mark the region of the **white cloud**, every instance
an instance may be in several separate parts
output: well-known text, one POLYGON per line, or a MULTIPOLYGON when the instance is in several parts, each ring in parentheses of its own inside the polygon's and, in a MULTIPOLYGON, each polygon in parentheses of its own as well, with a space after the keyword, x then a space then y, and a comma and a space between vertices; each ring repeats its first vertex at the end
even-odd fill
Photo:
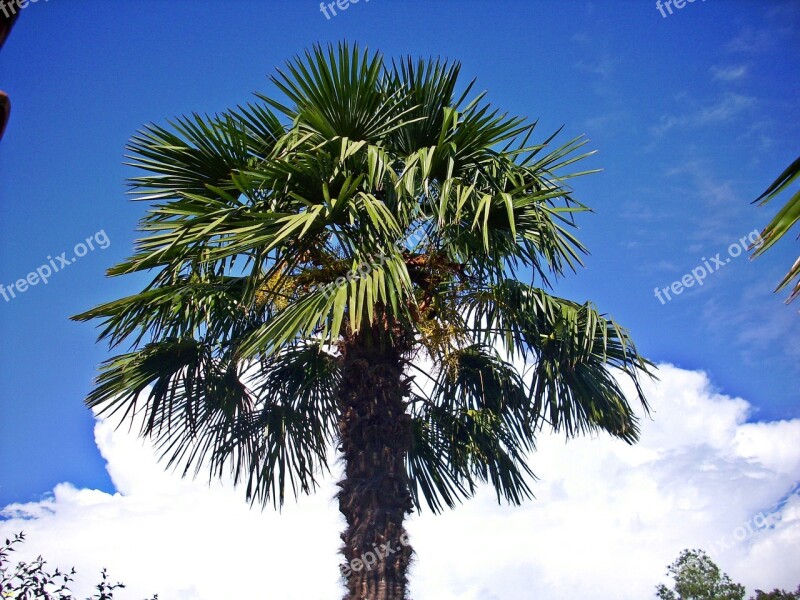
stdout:
POLYGON ((758 28, 746 27, 741 33, 731 40, 725 46, 726 50, 733 53, 740 53, 751 54, 763 52, 776 46, 776 33, 785 33, 780 30, 776 31, 774 27, 770 28, 758 28))
POLYGON ((712 105, 700 109, 695 112, 682 115, 662 115, 659 124, 650 128, 650 132, 656 136, 661 136, 675 127, 688 128, 695 128, 730 121, 744 111, 755 105, 755 99, 741 94, 726 93, 720 101, 712 105))
MULTIPOLYGON (((732 180, 721 180, 714 176, 708 166, 697 161, 689 161, 667 170, 666 175, 670 177, 678 177, 684 182, 690 183, 693 187, 693 192, 710 208, 716 208, 723 206, 737 205, 737 203, 745 204, 732 180)), ((703 229, 708 231, 707 222, 703 224, 703 229)))
POLYGON ((738 66, 721 67, 713 66, 709 69, 715 81, 731 82, 736 81, 744 77, 748 71, 747 65, 736 65, 738 66))
POLYGON ((591 61, 580 60, 575 66, 578 70, 594 75, 596 75, 602 78, 606 78, 613 74, 617 62, 607 54, 603 55, 603 56, 591 61))
MULTIPOLYGON (((662 581, 665 568, 684 547, 703 547, 734 578, 753 588, 794 587, 800 581, 795 565, 800 564, 800 420, 748 424, 749 403, 716 392, 705 374, 663 365, 658 384, 646 384, 655 414, 642 422, 642 441, 633 447, 604 437, 564 442, 560 437, 544 436, 531 462, 540 479, 533 487, 538 498, 520 507, 498 507, 488 489, 460 508, 438 516, 427 514, 410 519, 409 530, 418 556, 412 570, 412 596, 418 600, 520 600, 529 598, 638 599, 652 597, 655 584, 662 581), (758 513, 771 514, 768 527, 759 529, 758 513)), ((113 431, 109 423, 97 422, 96 441, 119 493, 111 494, 61 484, 43 502, 6 507, 0 535, 24 529, 28 535, 27 552, 44 554, 53 565, 78 566, 80 582, 89 586, 102 565, 129 586, 118 598, 139 600, 158 591, 162 600, 224 600, 241 597, 316 600, 339 599, 337 553, 341 523, 333 498, 335 487, 330 481, 316 496, 288 504, 282 513, 248 508, 240 493, 226 485, 184 481, 163 472, 148 449, 124 431, 113 431)), ((76 591, 89 595, 90 589, 75 586, 76 591)))

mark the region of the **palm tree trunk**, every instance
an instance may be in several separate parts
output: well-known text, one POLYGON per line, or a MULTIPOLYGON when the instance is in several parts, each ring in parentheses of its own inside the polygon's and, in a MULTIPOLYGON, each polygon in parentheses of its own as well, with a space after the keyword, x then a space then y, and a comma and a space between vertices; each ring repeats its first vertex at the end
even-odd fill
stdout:
POLYGON ((404 461, 410 444, 410 417, 406 414, 404 400, 405 386, 402 380, 402 364, 397 347, 380 348, 368 343, 362 335, 342 345, 343 373, 339 395, 341 449, 345 464, 345 477, 339 484, 339 508, 345 517, 347 526, 342 535, 345 564, 341 567, 348 591, 343 600, 406 600, 406 575, 412 551, 403 526, 404 517, 413 507, 404 461))

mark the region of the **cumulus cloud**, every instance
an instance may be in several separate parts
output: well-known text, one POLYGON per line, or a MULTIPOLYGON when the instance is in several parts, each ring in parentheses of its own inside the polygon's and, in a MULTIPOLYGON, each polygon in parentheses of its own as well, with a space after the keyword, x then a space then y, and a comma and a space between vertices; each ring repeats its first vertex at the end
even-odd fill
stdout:
MULTIPOLYGON (((685 546, 705 548, 722 568, 750 589, 797 586, 800 552, 800 420, 760 423, 747 421, 752 409, 748 402, 716 392, 706 374, 662 364, 659 382, 646 384, 654 410, 652 419, 643 419, 641 443, 631 446, 603 437, 566 442, 558 436, 544 436, 530 462, 540 479, 533 487, 538 498, 520 507, 497 506, 490 490, 482 490, 475 499, 451 512, 411 517, 408 527, 417 555, 412 570, 412 596, 417 600, 521 600, 529 598, 637 599, 652 597, 655 584, 662 581, 665 568, 685 546)), ((158 591, 162 600, 222 600, 245 597, 285 600, 332 600, 342 596, 337 584, 340 519, 333 497, 335 488, 331 480, 315 496, 287 504, 282 513, 250 508, 229 484, 186 481, 163 471, 150 449, 124 430, 115 431, 108 422, 97 421, 96 440, 118 492, 113 494, 61 484, 42 502, 4 507, 0 535, 24 529, 28 535, 27 552, 44 554, 53 564, 78 566, 80 583, 75 591, 89 595, 92 575, 104 566, 129 585, 120 599, 139 599, 158 591)))

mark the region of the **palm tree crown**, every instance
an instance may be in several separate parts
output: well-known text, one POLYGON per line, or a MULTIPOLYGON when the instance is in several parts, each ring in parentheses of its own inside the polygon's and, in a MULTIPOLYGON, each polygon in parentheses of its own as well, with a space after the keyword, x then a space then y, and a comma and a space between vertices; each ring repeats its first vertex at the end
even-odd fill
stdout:
MULTIPOLYGON (((483 481, 492 484, 499 498, 517 504, 530 495, 527 455, 543 425, 572 436, 601 429, 630 443, 638 437, 636 418, 611 368, 632 379, 640 402, 648 410, 639 383, 652 364, 640 357, 626 331, 592 307, 550 295, 553 280, 580 264, 584 249, 572 233, 574 214, 588 209, 573 198, 564 169, 581 160, 582 137, 553 148, 554 134, 537 144, 529 143, 535 124, 496 112, 480 94, 468 101, 472 84, 458 90, 459 65, 436 60, 385 62, 381 56, 342 44, 306 52, 271 79, 287 99, 266 98, 213 117, 194 115, 178 119, 165 128, 151 124, 130 141, 131 164, 146 173, 131 179, 135 194, 150 205, 134 255, 108 272, 112 276, 148 270, 154 279, 142 292, 100 306, 74 318, 101 320, 101 337, 112 344, 131 343, 130 350, 105 362, 88 405, 129 415, 143 408, 143 434, 154 438, 168 462, 189 471, 209 467, 213 476, 231 471, 253 501, 283 503, 289 485, 294 494, 313 491, 333 446, 344 452, 350 466, 395 425, 405 484, 417 509, 424 501, 434 512, 469 497, 483 481), (396 402, 376 431, 358 429, 357 387, 359 374, 379 358, 389 367, 369 381, 396 380, 396 402)), ((369 482, 349 490, 363 498, 369 482)))

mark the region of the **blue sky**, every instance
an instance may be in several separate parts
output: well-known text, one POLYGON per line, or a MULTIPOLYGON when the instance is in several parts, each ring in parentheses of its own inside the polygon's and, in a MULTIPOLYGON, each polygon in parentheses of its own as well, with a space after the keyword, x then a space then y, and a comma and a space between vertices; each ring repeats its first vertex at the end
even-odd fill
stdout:
POLYGON ((282 62, 316 42, 357 41, 388 56, 439 56, 463 62, 464 83, 473 77, 500 109, 539 120, 539 139, 564 124, 563 139, 585 133, 598 153, 589 161, 603 173, 575 181, 576 196, 595 210, 580 217, 580 237, 590 250, 586 268, 558 284, 557 293, 578 300, 590 299, 629 328, 642 353, 656 361, 707 374, 710 390, 747 399, 749 423, 800 419, 799 305, 788 306, 771 290, 799 254, 792 235, 756 262, 735 254, 740 238, 764 226, 779 205, 759 209, 749 203, 799 154, 800 134, 797 108, 800 97, 800 6, 794 1, 697 0, 663 18, 653 2, 435 1, 363 0, 327 20, 315 1, 158 1, 42 0, 26 7, 0 55, 0 87, 12 97, 12 117, 0 148, 0 282, 6 287, 63 253, 92 238, 95 249, 8 301, 0 298, 0 505, 39 500, 61 482, 111 493, 116 490, 92 433, 96 421, 83 404, 98 363, 108 356, 89 325, 70 322, 67 318, 100 302, 139 290, 143 278, 103 278, 105 269, 129 255, 144 206, 125 197, 124 144, 140 126, 190 112, 213 113, 252 99, 253 91, 275 93, 267 78, 282 62), (713 271, 702 281, 662 304, 654 295, 707 262, 713 271), (715 255, 725 266, 713 269, 715 255))

